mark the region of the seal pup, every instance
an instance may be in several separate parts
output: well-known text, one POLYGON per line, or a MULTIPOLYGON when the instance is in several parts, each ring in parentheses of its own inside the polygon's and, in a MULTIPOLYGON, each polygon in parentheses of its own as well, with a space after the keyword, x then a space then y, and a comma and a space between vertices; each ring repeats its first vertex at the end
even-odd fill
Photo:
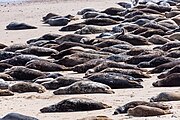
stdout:
POLYGON ((80 82, 76 82, 70 85, 65 87, 61 87, 54 91, 53 93, 56 95, 71 94, 81 94, 96 93, 104 93, 111 94, 115 92, 108 86, 104 84, 96 82, 88 81, 78 81, 80 82))
POLYGON ((151 98, 150 101, 152 102, 156 102, 169 101, 179 101, 180 99, 180 92, 162 92, 160 93, 156 96, 151 98))
POLYGON ((173 113, 168 110, 164 110, 159 108, 146 106, 144 105, 139 105, 134 108, 130 108, 128 111, 128 115, 138 117, 142 117, 155 116, 162 115, 171 114, 173 113))
POLYGON ((155 87, 176 87, 180 86, 180 80, 179 82, 180 77, 180 73, 173 73, 164 78, 156 81, 157 82, 153 82, 152 85, 155 87))
POLYGON ((145 105, 146 106, 159 108, 165 110, 171 109, 170 108, 171 106, 160 103, 149 102, 143 101, 132 101, 124 105, 119 107, 115 110, 114 115, 125 113, 127 113, 127 111, 131 108, 133 108, 140 105, 145 105))
POLYGON ((31 29, 37 29, 37 27, 24 23, 12 22, 6 26, 6 29, 9 30, 18 30, 31 29))
POLYGON ((32 80, 36 78, 41 76, 45 76, 46 74, 38 70, 30 69, 23 66, 14 66, 11 68, 6 71, 5 70, 5 74, 7 74, 14 78, 14 79, 19 80, 32 80))
POLYGON ((23 93, 26 92, 33 92, 44 93, 46 90, 47 89, 43 86, 39 84, 35 83, 23 82, 18 82, 20 83, 16 83, 10 86, 9 87, 8 89, 13 92, 23 93))
POLYGON ((8 113, 8 114, 4 116, 1 120, 38 120, 38 119, 33 117, 24 115, 19 113, 8 113))
POLYGON ((57 104, 51 105, 47 107, 45 107, 39 110, 43 113, 54 112, 67 112, 82 111, 100 110, 101 109, 111 108, 111 106, 109 106, 101 102, 96 101, 91 99, 85 98, 68 98, 70 99, 66 99, 59 102, 57 104))
POLYGON ((15 94, 11 91, 6 89, 7 90, 1 90, 0 88, 0 96, 13 96, 15 94))

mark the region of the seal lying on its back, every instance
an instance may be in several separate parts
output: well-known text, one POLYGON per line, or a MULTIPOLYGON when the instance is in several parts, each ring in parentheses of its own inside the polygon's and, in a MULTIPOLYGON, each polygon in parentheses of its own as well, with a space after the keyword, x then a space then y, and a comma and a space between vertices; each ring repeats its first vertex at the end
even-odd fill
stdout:
POLYGON ((103 103, 95 101, 91 99, 83 98, 71 98, 63 100, 56 104, 48 106, 49 107, 45 107, 39 110, 43 113, 54 112, 67 112, 82 111, 98 110, 103 109, 109 108, 112 106, 109 106, 103 103))
POLYGON ((159 108, 146 106, 144 105, 138 105, 140 106, 136 106, 135 108, 130 108, 128 111, 128 115, 138 117, 142 117, 155 116, 162 115, 171 114, 173 113, 168 110, 164 110, 159 108))
POLYGON ((96 82, 88 81, 78 81, 80 82, 76 82, 70 85, 65 87, 61 87, 56 90, 53 92, 55 95, 70 94, 81 94, 96 93, 107 93, 111 94, 115 92, 108 86, 104 84, 96 82))
POLYGON ((149 102, 143 101, 133 101, 131 102, 130 102, 122 106, 121 106, 115 110, 114 115, 123 113, 127 113, 127 112, 129 108, 133 108, 139 105, 144 105, 152 107, 160 108, 161 109, 166 110, 170 109, 170 106, 164 104, 158 103, 149 102))
POLYGON ((156 96, 151 98, 150 100, 151 102, 155 102, 168 101, 179 101, 180 99, 180 92, 162 92, 156 96))
POLYGON ((10 24, 6 26, 7 30, 17 30, 30 29, 37 29, 37 27, 29 25, 25 23, 11 22, 10 24))

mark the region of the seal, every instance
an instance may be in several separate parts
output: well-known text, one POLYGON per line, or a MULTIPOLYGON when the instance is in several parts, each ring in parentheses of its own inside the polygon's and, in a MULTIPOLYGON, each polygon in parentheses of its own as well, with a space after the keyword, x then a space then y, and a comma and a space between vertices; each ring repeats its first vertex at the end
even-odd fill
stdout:
POLYGON ((0 61, 0 63, 4 63, 16 66, 23 66, 28 62, 34 59, 42 59, 37 57, 39 56, 31 55, 18 55, 16 56, 15 56, 11 58, 3 60, 0 61))
POLYGON ((9 46, 8 46, 3 49, 4 51, 15 52, 17 50, 24 49, 30 47, 26 44, 14 44, 9 46))
POLYGON ((123 64, 112 61, 105 61, 103 62, 92 69, 89 69, 86 73, 86 74, 90 73, 99 72, 107 68, 116 68, 127 69, 131 69, 140 70, 144 71, 144 70, 137 67, 138 66, 123 63, 123 64))
POLYGON ((14 94, 12 91, 8 90, 1 90, 0 88, 0 96, 13 96, 14 94))
POLYGON ((167 34, 162 30, 160 29, 148 29, 148 30, 139 34, 139 35, 147 38, 148 37, 150 37, 155 34, 163 36, 167 34))
POLYGON ((118 48, 111 46, 113 47, 109 47, 101 48, 100 51, 105 52, 116 54, 124 53, 126 50, 118 48))
POLYGON ((3 60, 14 57, 15 56, 20 54, 12 52, 6 51, 0 51, 0 60, 3 60))
POLYGON ((170 42, 170 40, 160 35, 152 35, 152 36, 148 38, 148 41, 154 44, 161 45, 166 44, 164 43, 170 42))
POLYGON ((118 35, 114 38, 116 39, 120 39, 119 40, 125 41, 133 45, 150 45, 150 44, 146 38, 142 36, 138 35, 130 34, 127 34, 123 35, 118 35))
POLYGON ((77 14, 77 15, 81 15, 85 14, 85 13, 90 11, 93 12, 99 12, 93 8, 83 8, 83 9, 78 11, 77 14))
POLYGON ((42 18, 43 20, 44 21, 45 21, 51 18, 51 17, 60 16, 54 13, 49 13, 42 18))
POLYGON ((170 69, 174 67, 175 66, 180 64, 180 60, 176 60, 171 62, 165 63, 156 67, 149 71, 147 72, 152 74, 155 73, 160 73, 168 69, 170 69))
POLYGON ((125 15, 124 17, 127 18, 131 18, 137 15, 141 15, 145 14, 141 11, 137 10, 130 12, 125 15))
POLYGON ((121 44, 125 46, 125 45, 129 46, 128 45, 132 47, 132 46, 134 46, 129 43, 124 41, 121 41, 117 39, 109 39, 111 38, 107 39, 99 39, 99 38, 96 40, 102 40, 102 41, 95 44, 94 45, 101 48, 108 47, 115 45, 120 45, 121 44))
POLYGON ((149 102, 143 101, 133 101, 131 102, 130 102, 124 105, 119 107, 115 110, 114 115, 123 113, 127 113, 127 111, 131 108, 133 108, 140 105, 143 105, 151 107, 159 108, 165 110, 169 110, 171 106, 160 103, 149 102))
POLYGON ((34 60, 27 62, 25 66, 28 68, 34 69, 46 72, 60 71, 64 71, 69 69, 64 66, 60 65, 59 65, 55 63, 50 62, 42 60, 34 60))
POLYGON ((112 7, 105 9, 105 10, 100 12, 105 13, 109 15, 117 15, 118 12, 121 12, 127 10, 125 8, 121 7, 115 8, 117 7, 112 7))
POLYGON ((135 108, 130 108, 128 111, 128 115, 138 117, 142 117, 155 116, 162 115, 171 114, 173 113, 168 110, 163 110, 159 108, 146 106, 144 105, 138 105, 140 106, 136 106, 135 108))
POLYGON ((180 82, 179 81, 180 77, 180 73, 173 73, 167 76, 167 77, 162 79, 155 82, 154 81, 152 85, 155 87, 176 87, 180 86, 180 82))
POLYGON ((60 36, 59 38, 55 39, 57 43, 62 44, 64 42, 74 42, 81 43, 82 38, 91 39, 89 38, 88 37, 76 34, 68 34, 66 35, 60 36))
POLYGON ((170 29, 155 22, 156 23, 152 22, 151 22, 144 24, 143 27, 147 28, 160 29, 164 31, 165 32, 169 31, 170 29))
POLYGON ((48 19, 47 22, 50 26, 63 26, 67 25, 70 21, 70 19, 66 18, 59 17, 61 18, 57 18, 51 19, 53 18, 48 19))
POLYGON ((2 120, 37 120, 39 119, 29 116, 27 116, 22 114, 16 113, 9 113, 3 117, 2 120))
POLYGON ((160 80, 161 79, 164 78, 173 73, 180 73, 180 65, 177 65, 175 66, 167 71, 167 72, 161 74, 157 76, 160 80))
POLYGON ((9 89, 10 91, 15 92, 21 93, 28 92, 35 92, 42 93, 46 91, 46 88, 43 86, 39 84, 35 83, 23 82, 18 82, 20 83, 16 83, 10 86, 9 89))
POLYGON ((100 59, 102 58, 98 59, 93 59, 82 64, 81 64, 74 66, 71 70, 75 71, 73 72, 84 73, 88 70, 93 68, 98 65, 104 61, 104 59, 100 59))
POLYGON ((12 65, 4 63, 0 63, 0 72, 3 72, 7 69, 12 67, 12 65))
POLYGON ((130 58, 126 61, 125 62, 129 64, 135 64, 135 65, 140 63, 141 62, 149 61, 155 58, 161 56, 157 54, 146 54, 144 55, 140 55, 134 56, 130 58))
POLYGON ((13 67, 6 71, 5 70, 5 74, 7 74, 14 78, 14 79, 19 80, 32 80, 36 78, 41 76, 45 76, 46 74, 38 70, 30 69, 23 66, 13 66, 13 67))
POLYGON ((89 12, 84 13, 82 17, 84 19, 90 18, 94 18, 99 15, 104 14, 102 13, 91 11, 87 11, 89 12))
POLYGON ((104 109, 112 107, 105 104, 91 99, 85 98, 70 98, 68 99, 63 100, 56 104, 48 106, 49 107, 45 107, 39 110, 43 113, 54 112, 67 112, 82 111, 86 111, 97 110, 104 109))
POLYGON ((98 15, 94 18, 109 18, 116 21, 123 21, 124 19, 124 18, 117 15, 112 15, 114 16, 111 15, 102 14, 98 15))
POLYGON ((87 117, 80 119, 76 119, 79 120, 114 120, 106 116, 89 116, 91 117, 87 117))
POLYGON ((180 99, 180 92, 162 92, 160 93, 156 96, 151 98, 150 101, 153 102, 157 102, 170 101, 179 101, 180 99))
POLYGON ((91 25, 104 26, 112 25, 119 24, 119 22, 111 19, 109 18, 89 18, 87 19, 86 19, 83 23, 87 25, 91 25))
POLYGON ((168 57, 160 56, 161 57, 157 57, 148 62, 140 62, 137 66, 141 68, 149 68, 159 66, 159 65, 174 61, 176 59, 168 57))
POLYGON ((77 78, 71 77, 59 76, 59 77, 52 81, 45 82, 41 83, 46 89, 51 90, 58 89, 60 87, 64 87, 72 84, 79 81, 84 81, 88 79, 82 78, 77 78))
POLYGON ((86 25, 82 23, 73 23, 75 24, 70 24, 63 27, 58 31, 75 31, 84 27, 86 25))
POLYGON ((14 78, 9 75, 4 73, 0 73, 0 79, 2 79, 6 81, 14 81, 14 78))
POLYGON ((61 87, 54 91, 53 93, 56 95, 71 94, 82 94, 97 93, 102 93, 111 94, 115 92, 108 86, 104 84, 90 81, 78 81, 80 82, 76 82, 70 85, 65 87, 61 87))
POLYGON ((0 89, 7 89, 9 85, 7 82, 2 79, 0 79, 0 89))
POLYGON ((81 35, 86 34, 95 34, 104 32, 108 32, 112 31, 106 28, 96 26, 92 25, 88 25, 76 31, 75 34, 83 34, 81 35))
POLYGON ((143 88, 143 86, 138 82, 136 82, 140 80, 141 79, 134 78, 130 76, 121 74, 119 73, 95 73, 93 74, 88 77, 86 77, 92 81, 101 83, 105 84, 109 86, 113 89, 128 88, 143 88))
POLYGON ((101 71, 103 73, 107 73, 111 72, 115 73, 119 73, 131 76, 135 78, 150 78, 151 76, 145 73, 144 73, 140 70, 128 69, 114 68, 107 68, 101 71))
POLYGON ((167 53, 166 57, 177 58, 179 58, 180 56, 180 51, 178 50, 174 50, 172 51, 168 53, 167 53))
POLYGON ((40 56, 48 56, 54 53, 55 54, 57 54, 59 52, 55 50, 50 48, 38 47, 33 46, 33 47, 26 48, 21 50, 18 50, 15 52, 25 54, 30 54, 40 56))
POLYGON ((159 48, 162 49, 160 50, 167 51, 171 49, 171 48, 180 47, 180 42, 178 41, 171 41, 169 42, 168 42, 159 48))
POLYGON ((12 22, 6 26, 6 29, 9 30, 18 30, 31 29, 37 29, 37 27, 24 23, 12 22))

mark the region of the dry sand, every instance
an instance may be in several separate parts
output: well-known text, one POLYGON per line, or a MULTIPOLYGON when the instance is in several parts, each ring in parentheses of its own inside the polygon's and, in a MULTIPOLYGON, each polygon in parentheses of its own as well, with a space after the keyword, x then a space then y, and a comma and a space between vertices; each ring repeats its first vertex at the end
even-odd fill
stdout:
MULTIPOLYGON (((155 117, 137 118, 139 117, 130 117, 125 114, 113 116, 112 114, 117 107, 133 100, 142 100, 149 101, 149 98, 161 92, 166 91, 176 91, 180 90, 179 87, 165 88, 155 88, 152 86, 152 82, 156 81, 156 76, 158 75, 153 75, 151 79, 144 79, 143 86, 145 87, 142 89, 122 89, 114 90, 116 94, 95 94, 73 95, 62 95, 56 96, 52 94, 52 90, 42 94, 34 93, 15 94, 14 96, 10 97, 0 97, 0 116, 5 115, 10 112, 16 112, 21 113, 27 115, 33 116, 42 120, 74 120, 89 116, 101 115, 105 115, 116 120, 129 119, 138 120, 142 119, 143 120, 156 120, 169 119, 176 120, 180 119, 180 102, 177 101, 173 102, 165 102, 173 106, 173 114, 155 117), (91 98, 105 103, 112 106, 113 108, 102 110, 83 112, 56 113, 50 113, 46 114, 44 113, 40 113, 39 109, 45 106, 53 104, 58 102, 66 98, 79 97, 79 96, 84 97, 91 98)), ((92 7, 96 9, 101 10, 113 6, 118 6, 114 4, 120 0, 80 0, 50 1, 52 2, 41 0, 45 2, 33 2, 13 4, 2 4, 0 7, 0 33, 1 43, 5 43, 5 44, 9 45, 13 43, 25 43, 26 40, 42 36, 43 34, 50 33, 66 34, 67 33, 62 33, 58 31, 61 27, 50 27, 47 25, 43 25, 41 21, 42 17, 49 13, 49 12, 56 13, 60 15, 65 15, 69 14, 76 15, 77 11, 85 7, 92 7), (30 24, 35 25, 39 28, 36 30, 31 30, 9 31, 5 30, 5 26, 12 21, 16 21, 29 23, 30 24)), ((70 72, 65 72, 62 74, 69 76, 79 77, 84 75, 77 74, 70 72)))

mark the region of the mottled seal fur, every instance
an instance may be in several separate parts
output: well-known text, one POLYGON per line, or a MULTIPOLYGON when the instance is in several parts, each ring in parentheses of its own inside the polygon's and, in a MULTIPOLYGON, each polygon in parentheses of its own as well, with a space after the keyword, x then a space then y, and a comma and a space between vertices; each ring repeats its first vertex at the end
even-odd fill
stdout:
POLYGON ((89 18, 87 19, 83 22, 83 23, 87 25, 96 25, 101 26, 114 25, 120 23, 116 21, 109 18, 89 18))
POLYGON ((170 40, 166 38, 161 36, 162 35, 152 35, 149 39, 148 37, 148 41, 154 44, 162 45, 168 42, 170 42, 170 40))
POLYGON ((162 92, 160 93, 156 96, 151 98, 150 101, 152 102, 156 102, 169 101, 179 101, 180 99, 180 92, 162 92))
POLYGON ((76 82, 70 85, 65 87, 61 87, 56 90, 53 92, 55 95, 70 94, 81 94, 96 93, 106 93, 111 94, 115 92, 108 86, 104 84, 90 81, 78 81, 80 82, 76 82))
POLYGON ((12 22, 6 26, 6 29, 9 30, 17 30, 30 29, 37 29, 37 27, 24 23, 12 22))
POLYGON ((60 38, 55 39, 57 43, 62 44, 60 43, 67 42, 74 42, 81 43, 82 38, 87 38, 88 40, 88 37, 76 34, 68 34, 66 35, 58 37, 60 38))
POLYGON ((31 47, 21 50, 15 51, 18 53, 27 54, 31 54, 39 56, 48 56, 54 53, 55 54, 59 52, 55 50, 50 48, 38 47, 31 47))
POLYGON ((160 73, 168 69, 170 69, 174 67, 175 66, 180 64, 180 60, 176 60, 171 62, 165 63, 156 67, 149 71, 148 72, 152 74, 155 73, 160 73))
POLYGON ((3 117, 2 120, 38 120, 38 119, 33 117, 24 115, 19 113, 9 113, 3 117))
POLYGON ((155 82, 154 81, 152 85, 155 87, 176 87, 180 86, 180 80, 179 82, 180 77, 180 73, 173 73, 169 75, 165 78, 159 80, 155 82))
POLYGON ((67 25, 70 21, 70 19, 66 18, 60 18, 62 17, 53 19, 51 18, 47 20, 47 23, 51 26, 63 26, 67 25))
POLYGON ((43 86, 47 89, 58 89, 60 87, 64 87, 72 84, 78 81, 83 81, 88 80, 84 78, 80 78, 68 77, 61 76, 55 79, 55 80, 42 83, 43 86))
POLYGON ((75 71, 73 72, 84 73, 88 70, 96 66, 104 61, 104 59, 93 59, 89 61, 82 64, 77 65, 72 68, 71 70, 75 71))
POLYGON ((19 55, 17 56, 12 57, 14 58, 4 59, 6 60, 1 60, 0 63, 4 63, 16 66, 23 66, 28 62, 32 60, 39 59, 41 59, 37 57, 39 56, 31 55, 19 55))
POLYGON ((147 68, 151 67, 155 67, 159 65, 174 61, 175 59, 169 57, 159 56, 161 57, 157 57, 153 59, 148 62, 142 62, 137 65, 137 66, 141 68, 144 68, 149 67, 147 68))
POLYGON ((14 57, 15 56, 20 54, 12 52, 6 51, 0 51, 0 60, 3 60, 14 57))
POLYGON ((68 99, 63 100, 56 104, 48 106, 49 107, 45 107, 39 110, 43 113, 54 112, 68 112, 81 111, 85 111, 96 110, 109 108, 112 107, 105 104, 91 99, 83 98, 70 98, 68 99))
POLYGON ((121 12, 125 10, 125 8, 121 7, 117 8, 115 7, 112 7, 108 8, 101 12, 104 13, 111 15, 117 15, 118 12, 121 12))
POLYGON ((29 47, 28 44, 15 44, 8 46, 4 48, 4 52, 5 51, 15 52, 17 50, 24 49, 29 47))
POLYGON ((1 90, 0 88, 0 96, 13 96, 14 94, 12 91, 8 90, 1 90))
POLYGON ((83 9, 78 11, 77 13, 78 15, 82 15, 87 12, 89 11, 93 12, 97 12, 98 11, 93 8, 83 8, 83 9))
POLYGON ((76 23, 74 24, 70 24, 61 28, 59 31, 75 31, 84 27, 86 25, 81 23, 76 23))
POLYGON ((116 38, 117 39, 128 42, 129 43, 133 45, 149 45, 150 44, 146 38, 142 36, 130 34, 127 34, 123 35, 117 35, 116 38))
POLYGON ((180 65, 177 65, 175 66, 164 73, 161 73, 160 75, 156 76, 160 79, 164 78, 173 73, 180 73, 180 65))
POLYGON ((104 32, 108 32, 112 31, 106 28, 96 26, 92 25, 88 25, 76 31, 75 34, 95 34, 104 32))
POLYGON ((135 108, 130 108, 128 111, 128 115, 138 117, 143 117, 154 116, 163 115, 169 114, 173 113, 168 110, 163 110, 159 108, 146 106, 144 105, 138 105, 140 106, 136 106, 135 108))
POLYGON ((58 64, 46 61, 42 60, 31 60, 33 61, 29 61, 28 64, 27 62, 25 66, 28 68, 34 69, 47 72, 57 71, 68 70, 65 66, 58 65, 58 64))
POLYGON ((124 105, 117 108, 114 113, 116 116, 116 114, 127 113, 128 109, 133 108, 139 105, 144 105, 152 107, 161 108, 159 109, 167 110, 171 108, 169 107, 171 106, 160 103, 149 102, 143 101, 133 101, 131 102, 130 102, 124 105))
POLYGON ((107 68, 101 71, 103 73, 107 73, 111 72, 125 74, 125 75, 129 75, 136 78, 150 78, 150 75, 147 74, 142 72, 141 70, 128 69, 114 68, 107 68))
POLYGON ((93 74, 88 77, 86 77, 92 81, 97 82, 99 82, 105 84, 109 86, 114 89, 125 88, 143 88, 143 86, 138 82, 136 82, 140 80, 135 78, 134 78, 130 76, 117 73, 95 73, 93 74))
POLYGON ((32 80, 36 78, 41 76, 45 76, 46 74, 38 70, 31 69, 21 66, 13 66, 13 67, 6 71, 4 72, 7 74, 8 74, 17 80, 32 80))
POLYGON ((35 83, 21 82, 17 83, 16 83, 10 86, 9 89, 10 91, 15 92, 21 93, 28 92, 35 92, 42 93, 46 91, 46 88, 43 86, 39 84, 35 83))

